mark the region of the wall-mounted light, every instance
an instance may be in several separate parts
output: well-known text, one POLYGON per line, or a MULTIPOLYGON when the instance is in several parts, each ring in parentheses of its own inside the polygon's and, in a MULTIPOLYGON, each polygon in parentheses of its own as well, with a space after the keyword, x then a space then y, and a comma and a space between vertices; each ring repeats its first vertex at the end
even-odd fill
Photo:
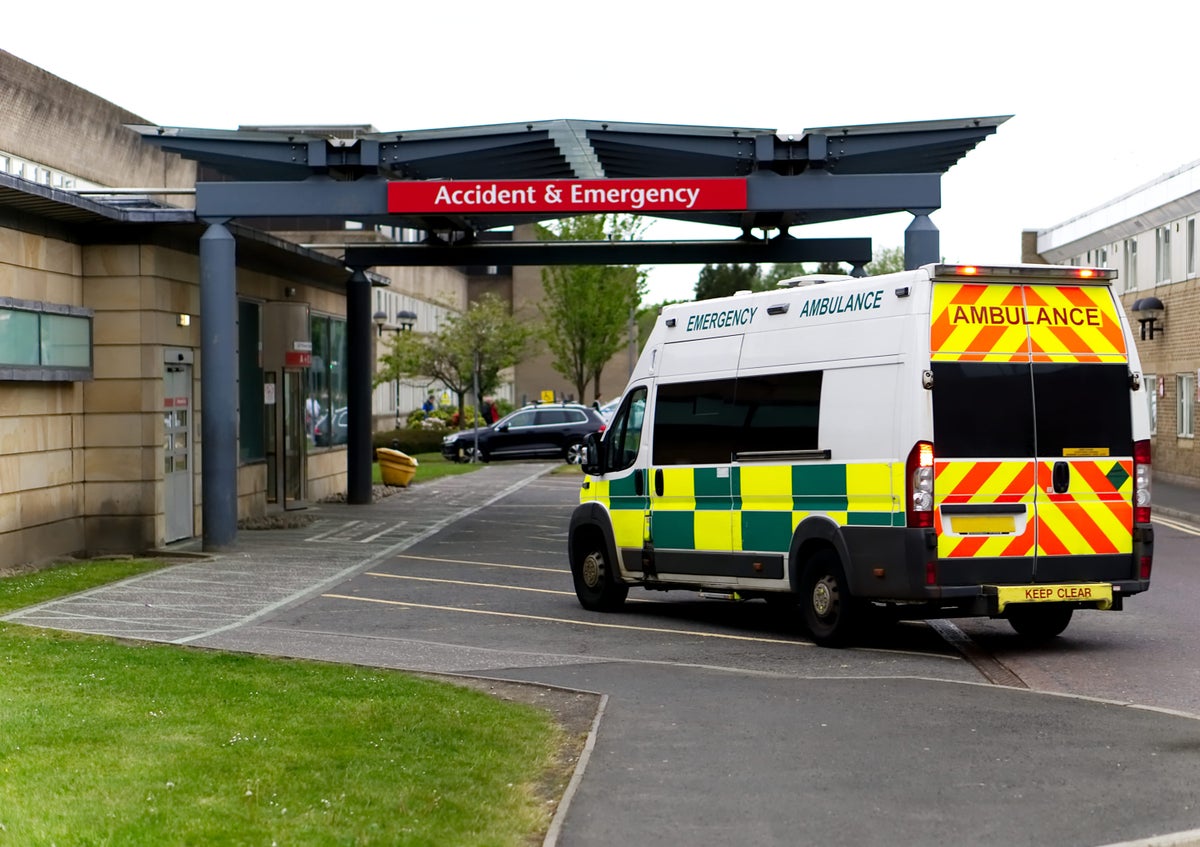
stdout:
POLYGON ((181 313, 177 315, 177 325, 181 327, 186 327, 190 326, 190 314, 185 313, 181 313))
POLYGON ((1153 340, 1156 333, 1165 333, 1165 328, 1157 323, 1163 320, 1165 313, 1165 306, 1161 299, 1155 296, 1148 296, 1135 301, 1131 307, 1136 316, 1140 326, 1142 340, 1153 340))

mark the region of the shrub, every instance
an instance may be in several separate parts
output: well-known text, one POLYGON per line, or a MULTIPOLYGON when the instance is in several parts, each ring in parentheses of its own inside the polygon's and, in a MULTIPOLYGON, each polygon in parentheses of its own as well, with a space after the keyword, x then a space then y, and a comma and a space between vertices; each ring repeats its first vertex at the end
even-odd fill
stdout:
POLYGON ((442 428, 433 429, 415 428, 410 427, 377 432, 373 434, 372 442, 375 449, 382 447, 397 449, 409 455, 421 453, 440 452, 442 439, 448 431, 442 428))

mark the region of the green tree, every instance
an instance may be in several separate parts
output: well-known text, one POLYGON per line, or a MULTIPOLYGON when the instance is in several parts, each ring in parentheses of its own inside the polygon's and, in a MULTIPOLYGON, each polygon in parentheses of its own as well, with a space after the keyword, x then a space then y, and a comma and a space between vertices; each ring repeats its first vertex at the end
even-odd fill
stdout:
POLYGON ((513 318, 506 303, 493 294, 485 294, 463 313, 449 319, 439 332, 428 334, 405 332, 394 334, 387 343, 388 349, 380 358, 381 366, 373 380, 377 385, 401 378, 421 376, 440 380, 457 395, 460 427, 466 425, 464 395, 474 389, 477 365, 479 397, 493 392, 500 386, 500 372, 516 363, 526 351, 533 331, 513 318))
MULTIPOLYGON (((587 265, 547 267, 542 270, 544 297, 539 307, 543 321, 542 337, 552 357, 551 366, 573 385, 582 402, 589 382, 593 387, 593 396, 598 397, 603 369, 611 359, 629 343, 630 319, 636 312, 646 288, 645 272, 636 266, 587 265)), ((552 226, 538 226, 538 239, 572 241, 619 241, 635 239, 645 228, 640 218, 626 215, 586 215, 556 221, 552 226)))
POLYGON ((806 275, 808 271, 803 263, 797 262, 788 262, 773 264, 763 275, 764 289, 775 289, 781 280, 806 275))
POLYGON ((905 260, 903 247, 882 248, 865 268, 868 275, 879 275, 901 271, 905 270, 905 260))
POLYGON ((695 300, 703 300, 729 296, 739 291, 747 290, 751 291, 763 290, 764 286, 759 266, 755 264, 744 265, 736 264, 706 264, 699 273, 695 287, 695 300))

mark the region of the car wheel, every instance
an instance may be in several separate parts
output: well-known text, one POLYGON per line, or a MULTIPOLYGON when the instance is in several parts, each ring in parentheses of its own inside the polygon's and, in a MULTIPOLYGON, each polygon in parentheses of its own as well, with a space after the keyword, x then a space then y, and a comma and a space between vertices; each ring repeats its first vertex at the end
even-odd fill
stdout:
POLYGON ((843 646, 852 638, 858 626, 858 603, 849 592, 843 568, 838 557, 834 551, 826 549, 811 557, 806 565, 801 582, 800 602, 805 623, 815 643, 822 646, 843 646))
POLYGON ((572 441, 566 448, 564 456, 566 463, 574 465, 580 464, 582 460, 583 448, 583 443, 579 441, 572 441))
POLYGON ((584 555, 572 558, 571 567, 575 590, 580 603, 584 608, 593 611, 614 611, 622 606, 627 596, 628 586, 617 582, 599 542, 587 545, 584 555))
POLYGON ((1045 641, 1060 635, 1069 625, 1074 611, 1072 607, 1055 604, 1013 604, 1007 608, 1005 615, 1011 627, 1021 636, 1032 641, 1045 641))

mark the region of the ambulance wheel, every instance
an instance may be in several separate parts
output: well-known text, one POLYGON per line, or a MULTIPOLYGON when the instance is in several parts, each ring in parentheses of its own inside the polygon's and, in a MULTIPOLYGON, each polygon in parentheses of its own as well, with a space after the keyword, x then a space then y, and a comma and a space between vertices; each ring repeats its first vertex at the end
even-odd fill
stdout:
POLYGON ((1043 641, 1060 635, 1068 627, 1073 615, 1073 607, 1055 604, 1013 604, 1006 609, 1006 616, 1010 625, 1019 635, 1030 640, 1043 641))
POLYGON ((573 557, 571 568, 575 590, 580 604, 589 611, 614 611, 622 606, 627 596, 628 586, 617 582, 603 551, 599 544, 589 544, 582 557, 573 557))
POLYGON ((808 560, 801 582, 800 601, 805 624, 815 643, 822 646, 834 647, 845 645, 851 638, 858 624, 858 603, 849 593, 843 569, 836 553, 831 550, 822 550, 808 560))

